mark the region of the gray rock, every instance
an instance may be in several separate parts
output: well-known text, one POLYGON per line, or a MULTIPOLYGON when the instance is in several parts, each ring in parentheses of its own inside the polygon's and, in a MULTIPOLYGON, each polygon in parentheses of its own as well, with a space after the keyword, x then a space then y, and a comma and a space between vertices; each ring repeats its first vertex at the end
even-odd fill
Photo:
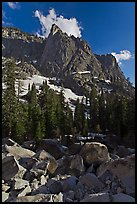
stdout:
POLYGON ((14 180, 14 189, 17 190, 24 188, 29 185, 29 182, 26 180, 21 179, 17 178, 15 179, 14 180))
POLYGON ((70 190, 75 190, 76 189, 76 185, 78 180, 77 177, 73 176, 71 176, 65 179, 59 180, 62 182, 63 188, 63 192, 66 192, 70 190))
POLYGON ((17 198, 16 198, 11 202, 41 202, 48 201, 49 202, 51 198, 51 195, 49 194, 36 194, 38 195, 28 196, 21 196, 17 198))
POLYGON ((3 146, 4 145, 13 146, 19 146, 19 144, 18 144, 14 141, 12 139, 5 137, 7 138, 3 138, 2 141, 3 146))
POLYGON ((19 192, 18 197, 24 196, 32 191, 31 190, 31 189, 29 185, 23 189, 19 192))
POLYGON ((80 155, 76 154, 78 155, 74 155, 72 158, 70 165, 70 169, 78 170, 77 171, 77 175, 75 176, 79 175, 78 176, 84 173, 85 169, 85 167, 83 163, 83 159, 80 155))
POLYGON ((20 146, 11 146, 5 145, 6 151, 15 157, 17 160, 21 158, 22 157, 26 157, 24 158, 28 157, 31 157, 35 155, 35 153, 33 151, 23 148, 20 146))
POLYGON ((62 192, 63 188, 62 183, 59 181, 54 181, 49 187, 50 192, 53 194, 57 194, 61 192, 62 192))
POLYGON ((2 193, 2 202, 6 202, 4 201, 8 200, 9 196, 9 193, 3 192, 2 193))
POLYGON ((44 150, 50 154, 56 159, 58 159, 65 155, 65 152, 63 148, 59 142, 57 140, 53 139, 43 139, 41 142, 40 147, 43 151, 44 150))
POLYGON ((80 182, 79 184, 78 182, 77 187, 75 191, 75 199, 79 201, 84 198, 84 196, 86 192, 84 185, 83 186, 80 182))
POLYGON ((97 178, 102 182, 105 183, 107 179, 108 180, 113 181, 113 177, 114 177, 112 173, 108 170, 106 170, 102 175, 97 178))
POLYGON ((2 184, 2 191, 6 192, 6 191, 10 189, 10 186, 9 185, 5 183, 6 184, 2 184))
POLYGON ((123 158, 129 155, 130 155, 130 151, 128 150, 129 149, 122 145, 119 145, 116 150, 116 154, 121 158, 123 158))
POLYGON ((69 153, 72 155, 80 154, 79 153, 82 147, 80 143, 75 143, 70 146, 69 147, 69 153))
POLYGON ((71 190, 63 194, 64 196, 65 201, 68 202, 72 202, 74 200, 75 192, 71 190), (69 199, 69 200, 68 201, 68 199, 69 199))
POLYGON ((109 153, 107 147, 103 144, 96 142, 87 142, 82 148, 80 152, 80 154, 83 158, 85 163, 89 165, 93 164, 97 165, 110 160, 110 159, 109 153))
POLYGON ((26 141, 21 145, 22 147, 30 150, 35 151, 36 146, 35 141, 31 140, 32 141, 26 141))
POLYGON ((84 175, 79 178, 80 183, 90 188, 90 189, 93 188, 91 189, 101 190, 103 187, 104 186, 102 182, 100 181, 99 180, 96 176, 96 175, 92 173, 88 173, 84 175))
POLYGON ((115 195, 112 195, 112 202, 135 202, 135 199, 132 197, 123 193, 119 193, 115 195))
POLYGON ((48 175, 46 176, 42 175, 40 178, 40 181, 41 185, 45 185, 46 184, 48 179, 48 175))
POLYGON ((22 178, 24 174, 26 171, 26 169, 19 165, 18 161, 13 157, 15 156, 9 156, 5 157, 2 161, 2 177, 5 181, 9 181, 10 179, 14 177, 21 178, 22 178))
POLYGON ((33 191, 32 190, 31 195, 44 194, 49 194, 50 192, 47 186, 43 185, 41 186, 40 186, 33 191))
POLYGON ((135 156, 133 153, 132 155, 112 161, 109 162, 105 164, 99 165, 101 166, 97 169, 97 173, 98 177, 102 176, 105 172, 109 170, 113 176, 118 178, 121 182, 123 188, 125 188, 126 192, 126 193, 130 194, 134 194, 135 192, 135 156))
POLYGON ((36 179, 34 179, 31 183, 30 185, 32 190, 36 190, 37 189, 39 185, 39 181, 36 179))
POLYGON ((95 169, 94 171, 94 165, 93 164, 89 167, 88 168, 86 171, 86 173, 94 173, 95 169))
MULTIPOLYGON (((38 165, 40 166, 44 166, 42 167, 43 171, 45 168, 52 174, 54 173, 58 166, 58 164, 54 157, 44 150, 41 150, 37 152, 34 156, 34 158, 39 159, 37 160, 41 160, 42 161, 38 163, 42 165, 38 165)), ((41 169, 41 167, 36 167, 39 168, 41 169)), ((36 162, 35 167, 37 164, 36 162)), ((34 166, 33 168, 35 168, 34 166)))
POLYGON ((38 160, 32 157, 30 158, 23 158, 25 157, 19 159, 19 164, 28 170, 30 170, 38 160))
POLYGON ((111 202, 111 201, 110 197, 108 193, 98 193, 96 194, 91 194, 87 196, 82 200, 79 202, 111 202))

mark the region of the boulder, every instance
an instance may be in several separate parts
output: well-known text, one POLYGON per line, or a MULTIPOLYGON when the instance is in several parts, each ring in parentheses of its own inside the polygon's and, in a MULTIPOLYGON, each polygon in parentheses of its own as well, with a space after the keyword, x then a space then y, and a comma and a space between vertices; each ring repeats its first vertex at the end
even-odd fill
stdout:
POLYGON ((104 186, 102 182, 100 181, 99 180, 96 176, 95 174, 91 173, 86 173, 86 174, 82 176, 79 178, 79 182, 84 185, 91 189, 95 189, 99 191, 104 187, 102 186, 104 186))
POLYGON ((43 149, 47 152, 51 154, 55 159, 59 159, 60 158, 64 155, 66 154, 63 147, 62 146, 57 140, 53 139, 44 139, 41 141, 40 148, 43 149))
POLYGON ((6 192, 7 191, 11 188, 10 187, 7 183, 3 184, 2 185, 2 191, 6 192))
POLYGON ((122 145, 119 145, 116 150, 116 155, 117 155, 121 158, 123 158, 131 154, 129 150, 127 150, 129 149, 122 145))
POLYGON ((24 196, 32 191, 31 190, 31 189, 29 185, 23 189, 19 192, 18 197, 24 196))
POLYGON ((54 173, 58 166, 58 164, 55 158, 47 152, 45 150, 41 150, 37 152, 34 156, 34 158, 39 159, 37 160, 41 160, 41 162, 38 162, 44 165, 45 164, 49 172, 52 174, 54 173), (47 166, 46 164, 47 162, 47 166))
POLYGON ((79 155, 78 154, 73 156, 72 155, 72 160, 71 160, 69 168, 75 170, 76 170, 76 176, 78 176, 84 173, 85 169, 84 163, 83 162, 83 158, 79 155))
POLYGON ((33 151, 23 148, 20 146, 11 146, 5 145, 5 148, 7 152, 14 156, 17 160, 21 158, 31 157, 35 155, 35 153, 33 151))
POLYGON ((96 194, 91 194, 87 196, 83 199, 79 202, 111 202, 111 199, 108 193, 98 193, 96 194))
POLYGON ((50 192, 47 186, 43 185, 41 186, 38 187, 38 188, 31 192, 32 197, 33 196, 39 194, 46 194, 50 193, 50 192))
POLYGON ((6 146, 4 145, 13 146, 18 146, 20 145, 11 139, 7 137, 5 138, 3 138, 2 141, 2 145, 3 145, 6 146))
POLYGON ((33 165, 38 161, 36 158, 30 157, 24 157, 26 158, 22 157, 24 158, 21 157, 18 161, 19 161, 19 164, 28 170, 32 169, 33 165))
POLYGON ((2 193, 2 202, 6 202, 6 199, 7 201, 9 197, 9 193, 3 192, 2 193))
POLYGON ((29 181, 17 178, 15 178, 14 181, 14 189, 17 190, 24 188, 29 185, 29 181))
POLYGON ((80 151, 82 147, 80 143, 75 143, 70 146, 69 147, 69 152, 71 155, 75 154, 73 155, 78 154, 79 154, 80 151))
POLYGON ((122 203, 127 202, 135 202, 135 199, 132 197, 123 193, 117 193, 119 194, 112 195, 112 202, 124 202, 122 203))
POLYGON ((26 141, 21 145, 22 147, 30 150, 35 151, 36 147, 36 142, 32 140, 30 141, 26 141))
POLYGON ((54 194, 58 194, 58 193, 62 192, 63 188, 62 183, 59 181, 54 181, 49 187, 50 192, 54 194))
POLYGON ((78 181, 77 177, 73 176, 71 176, 65 179, 62 179, 60 180, 62 184, 63 188, 63 192, 66 192, 70 190, 75 190, 76 189, 76 185, 78 181))
POLYGON ((31 183, 30 185, 32 190, 32 191, 38 189, 39 185, 39 181, 35 178, 31 183))
POLYGON ((74 198, 75 194, 75 192, 71 190, 63 194, 64 196, 65 203, 66 202, 72 202, 74 198))
POLYGON ((16 176, 18 178, 22 178, 24 174, 26 171, 26 169, 22 167, 14 157, 15 156, 9 156, 5 157, 2 161, 2 179, 6 180, 4 181, 8 181, 12 178, 16 176))
POLYGON ((46 184, 48 179, 48 175, 46 176, 42 175, 40 178, 40 181, 41 185, 45 185, 46 184))
POLYGON ((102 163, 110 160, 110 159, 109 153, 107 147, 103 144, 96 142, 87 142, 82 148, 80 152, 81 157, 82 156, 85 163, 85 164, 89 165, 94 164, 94 165, 98 165, 102 163))
POLYGON ((122 187, 125 188, 127 194, 133 194, 134 196, 135 190, 135 155, 133 154, 130 156, 126 156, 128 157, 118 159, 113 161, 108 162, 105 164, 100 165, 100 166, 97 170, 97 176, 100 177, 107 171, 111 172, 111 174, 119 179, 120 179, 122 187))

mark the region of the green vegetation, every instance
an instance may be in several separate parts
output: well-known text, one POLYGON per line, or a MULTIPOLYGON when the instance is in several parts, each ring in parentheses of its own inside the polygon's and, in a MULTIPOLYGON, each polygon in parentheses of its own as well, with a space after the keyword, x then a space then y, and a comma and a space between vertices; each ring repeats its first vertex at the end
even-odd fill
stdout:
POLYGON ((130 146, 134 146, 135 132, 135 98, 125 98, 124 96, 120 96, 116 94, 104 94, 103 90, 99 96, 94 85, 91 92, 86 99, 86 103, 80 102, 78 99, 76 102, 76 106, 74 116, 69 106, 65 101, 63 93, 63 88, 59 95, 48 87, 46 80, 41 87, 41 92, 42 93, 38 94, 34 83, 32 87, 28 86, 27 103, 22 103, 19 96, 15 91, 15 63, 13 59, 6 62, 5 77, 4 79, 6 87, 2 94, 2 123, 3 137, 8 137, 12 138, 16 141, 21 142, 25 140, 34 139, 38 142, 45 138, 60 138, 65 141, 64 135, 73 135, 74 138, 76 134, 80 134, 84 136, 88 136, 88 132, 96 132, 105 134, 108 128, 109 132, 118 135, 124 141, 128 141, 130 146))

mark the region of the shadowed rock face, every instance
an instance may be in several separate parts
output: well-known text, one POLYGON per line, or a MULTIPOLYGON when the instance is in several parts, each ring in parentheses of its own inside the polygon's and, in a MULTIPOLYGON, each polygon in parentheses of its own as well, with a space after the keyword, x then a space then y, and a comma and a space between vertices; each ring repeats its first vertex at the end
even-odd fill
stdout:
POLYGON ((59 27, 54 24, 51 29, 51 31, 47 39, 38 38, 38 37, 24 33, 17 29, 13 28, 2 28, 2 44, 3 46, 2 53, 4 57, 13 57, 19 60, 25 61, 34 65, 44 76, 55 77, 60 78, 60 85, 62 84, 66 87, 71 88, 75 93, 80 95, 85 93, 85 91, 90 91, 93 85, 93 81, 95 83, 98 90, 102 88, 117 91, 121 90, 121 93, 129 95, 134 94, 134 88, 128 83, 116 61, 115 57, 110 54, 104 55, 97 55, 93 53, 87 42, 86 42, 80 38, 76 38, 73 36, 69 36, 65 33, 63 33, 59 27), (104 81, 106 80, 110 80, 109 84, 104 81))

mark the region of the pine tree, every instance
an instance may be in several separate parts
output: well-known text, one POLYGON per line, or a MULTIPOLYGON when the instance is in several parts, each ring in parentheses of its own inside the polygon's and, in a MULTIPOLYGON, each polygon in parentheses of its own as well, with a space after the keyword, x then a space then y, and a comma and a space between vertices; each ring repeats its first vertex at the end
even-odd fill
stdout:
POLYGON ((96 126, 98 123, 99 118, 98 120, 99 113, 98 100, 97 92, 95 87, 94 85, 90 93, 90 98, 89 96, 90 100, 90 128, 93 132, 94 130, 95 132, 96 126))
POLYGON ((79 99, 77 99, 76 104, 74 115, 74 125, 76 128, 78 132, 82 133, 83 129, 83 127, 85 119, 85 109, 83 104, 79 102, 79 99))
POLYGON ((13 138, 15 137, 15 129, 14 127, 16 122, 17 110, 17 100, 15 88, 15 80, 16 82, 15 73, 15 69, 16 71, 15 65, 15 61, 12 59, 10 59, 6 61, 5 68, 5 78, 4 80, 6 88, 3 92, 2 101, 2 117, 3 133, 5 136, 13 138))
POLYGON ((103 91, 103 89, 99 98, 99 122, 100 128, 104 133, 107 127, 107 124, 106 121, 107 123, 106 119, 107 121, 106 116, 106 104, 107 102, 104 95, 103 91))

